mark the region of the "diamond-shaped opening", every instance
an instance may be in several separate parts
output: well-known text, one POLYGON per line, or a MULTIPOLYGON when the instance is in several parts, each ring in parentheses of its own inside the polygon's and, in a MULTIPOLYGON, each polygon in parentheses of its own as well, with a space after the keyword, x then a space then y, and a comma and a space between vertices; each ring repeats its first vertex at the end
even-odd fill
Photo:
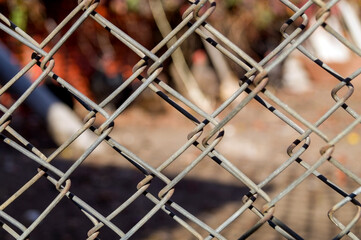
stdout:
POLYGON ((316 177, 312 176, 305 180, 276 204, 275 212, 275 216, 303 238, 307 239, 323 237, 331 238, 334 237, 337 232, 337 228, 330 221, 325 213, 335 204, 334 201, 340 196, 326 185, 320 181, 316 181, 316 177))
MULTIPOLYGON (((31 235, 34 238, 54 239, 58 238, 63 239, 86 239, 88 231, 94 226, 90 220, 79 209, 70 199, 65 197, 62 201, 61 200, 55 209, 51 212, 45 220, 41 222, 37 228, 35 228, 31 235)), ((101 230, 108 233, 109 239, 115 239, 119 236, 112 232, 107 232, 107 228, 105 227, 101 230)), ((86 201, 88 199, 82 199, 86 201)))
MULTIPOLYGON (((337 149, 336 147, 333 155, 336 161, 342 165, 348 170, 349 170, 353 173, 358 177, 359 177, 361 173, 359 168, 357 165, 357 161, 355 161, 355 156, 358 156, 359 152, 359 127, 356 127, 355 130, 348 134, 337 144, 337 149)), ((353 180, 349 177, 341 170, 332 165, 333 166, 329 167, 333 169, 333 179, 349 191, 358 184, 358 183, 353 180)))
MULTIPOLYGON (((141 106, 136 106, 131 111, 127 111, 117 118, 115 122, 115 127, 110 136, 127 148, 133 152, 142 159, 145 159, 147 163, 154 167, 158 167, 183 145, 187 142, 187 134, 193 130, 195 125, 185 117, 178 112, 163 103, 166 110, 159 115, 154 115, 153 113, 141 108, 141 106), (152 152, 150 157, 150 151, 152 152), (154 149, 159 149, 155 151, 154 149)), ((151 91, 147 92, 155 97, 157 97, 155 93, 151 91)))
MULTIPOLYGON (((255 181, 260 182, 272 172, 289 158, 287 154, 287 149, 299 135, 297 132, 269 111, 254 101, 252 101, 247 105, 225 126, 225 134, 221 142, 215 148, 233 163, 237 167, 248 175, 255 181), (268 168, 265 168, 265 159, 269 159, 266 164, 268 168), (263 169, 255 174, 257 168, 263 169), (274 140, 277 135, 277 141, 274 140)), ((301 142, 297 148, 293 152, 295 153, 305 142, 301 142)))
MULTIPOLYGON (((353 219, 357 213, 357 205, 356 207, 354 203, 348 202, 343 206, 338 209, 334 214, 333 216, 340 222, 345 226, 347 226, 353 219)), ((356 223, 351 230, 351 232, 357 231, 361 226, 361 224, 360 222, 356 222, 356 223)))
MULTIPOLYGON (((4 184, 2 184, 2 195, 1 199, 2 203, 13 194, 35 175, 37 174, 37 170, 40 165, 20 153, 14 149, 7 147, 3 145, 1 149, 7 153, 5 156, 2 156, 1 167, 1 172, 0 176, 3 180, 4 184), (26 171, 23 170, 26 169, 26 171)), ((30 190, 31 193, 31 187, 30 190)))
MULTIPOLYGON (((151 211, 155 206, 153 202, 143 195, 138 196, 132 203, 116 216, 112 221, 126 233, 132 229, 135 225, 145 217, 147 213, 151 211)), ((172 219, 161 210, 159 210, 156 214, 145 220, 146 224, 141 227, 137 232, 138 236, 143 236, 148 235, 145 233, 149 233, 154 231, 162 225, 166 225, 173 226, 178 224, 176 222, 170 221, 172 219)), ((145 194, 157 196, 148 192, 145 194)))
MULTIPOLYGON (((235 201, 230 198, 235 198, 241 188, 235 186, 213 182, 200 180, 195 178, 184 178, 175 188, 175 194, 172 196, 171 201, 180 206, 182 209, 175 210, 175 206, 171 205, 169 209, 193 228, 204 237, 208 235, 208 231, 204 230, 202 226, 190 220, 186 217, 186 212, 188 212, 205 223, 210 227, 214 229, 225 220, 226 216, 222 210, 226 208, 235 201), (211 190, 211 185, 215 184, 224 189, 225 194, 228 190, 228 194, 220 195, 211 190)), ((178 225, 172 226, 174 225, 167 224, 162 227, 162 229, 170 233, 171 236, 181 234, 188 235, 192 234, 188 230, 178 225)))
MULTIPOLYGON (((59 192, 55 190, 54 186, 47 181, 44 177, 42 177, 32 185, 16 199, 7 206, 3 211, 11 216, 27 227, 35 221, 45 209, 57 196, 59 192)), ((3 193, 8 192, 3 196, 9 197, 13 194, 19 189, 17 186, 16 182, 20 182, 21 186, 30 180, 37 172, 36 167, 33 167, 32 175, 30 172, 18 171, 7 177, 5 174, 0 175, 7 178, 7 181, 11 183, 4 186, 3 193)), ((21 168, 25 166, 29 168, 33 165, 24 160, 20 157, 18 157, 18 161, 22 163, 21 168)), ((7 239, 7 235, 3 235, 4 231, 0 231, 0 235, 1 239, 7 239)), ((44 220, 45 223, 48 218, 47 216, 44 220)), ((57 208, 58 204, 54 207, 57 208)))
MULTIPOLYGON (((209 225, 213 228, 218 227, 226 218, 222 211, 228 208, 228 206, 236 203, 239 206, 243 205, 242 198, 249 190, 243 183, 237 180, 229 173, 208 157, 205 157, 199 164, 176 184, 174 188, 175 192, 171 199, 186 210, 209 225), (210 217, 211 214, 214 217, 210 217)), ((268 186, 263 190, 269 190, 269 186, 268 186)), ((198 226, 195 226, 196 229, 202 229, 198 226)))

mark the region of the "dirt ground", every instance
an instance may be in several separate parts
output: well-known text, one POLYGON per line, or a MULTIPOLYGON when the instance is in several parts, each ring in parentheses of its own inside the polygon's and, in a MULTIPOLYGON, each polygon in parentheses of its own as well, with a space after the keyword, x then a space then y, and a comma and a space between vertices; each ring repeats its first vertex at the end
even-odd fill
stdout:
MULTIPOLYGON (((225 128, 225 136, 216 148, 221 153, 235 166, 257 184, 261 182, 280 165, 288 159, 287 147, 300 135, 257 102, 251 101, 225 128)), ((157 113, 149 111, 134 104, 116 120, 111 136, 153 167, 157 167, 186 142, 188 135, 196 126, 172 108, 159 100, 160 109, 157 113)), ((248 188, 207 156, 176 185, 172 200, 215 229, 242 206, 242 196, 248 192, 248 188)), ((105 152, 91 155, 71 176, 72 184, 71 191, 104 215, 109 214, 135 192, 138 182, 143 179, 143 174, 112 149, 105 146, 105 152)), ((310 176, 297 187, 276 204, 274 215, 304 239, 331 239, 341 231, 327 218, 327 212, 343 198, 314 176, 310 176)), ((86 239, 86 235, 92 224, 70 200, 64 199, 33 232, 30 239, 74 240, 79 239, 86 239)), ((37 165, 33 162, 4 144, 0 144, 1 153, 0 160, 0 203, 4 201, 36 173, 37 165)), ((315 82, 312 91, 299 95, 278 91, 274 91, 277 96, 313 124, 334 104, 330 92, 337 82, 333 80, 329 82, 315 82)), ((28 226, 57 194, 53 186, 46 179, 41 179, 4 211, 28 226)), ((162 212, 157 212, 131 239, 195 239, 188 231, 162 212)), ((361 129, 357 126, 353 131, 340 141, 336 146, 334 157, 361 177, 361 170, 358 157, 361 153, 360 142, 361 129)), ((14 123, 16 129, 30 139, 35 146, 40 146, 45 153, 50 153, 56 148, 43 127, 44 122, 30 114, 29 118, 14 123)), ((144 197, 140 197, 112 221, 126 232, 140 220, 154 205, 144 197)), ((292 163, 288 168, 262 189, 272 198, 276 196, 305 171, 298 163, 292 163)), ((319 128, 331 139, 348 126, 353 120, 343 109, 338 111, 319 128)), ((259 219, 248 210, 221 233, 228 239, 237 239, 259 219)), ((356 190, 360 186, 341 173, 331 164, 326 162, 318 169, 323 175, 349 192, 356 190)), ((194 147, 187 151, 163 172, 172 180, 199 155, 200 151, 194 147)), ((313 133, 310 148, 301 156, 304 161, 311 164, 317 161, 320 156, 319 150, 326 143, 313 133)), ((265 224, 248 239, 284 239, 270 225, 265 224)), ((68 151, 54 161, 53 165, 64 171, 70 167, 77 155, 68 151)), ((335 215, 346 225, 356 213, 356 208, 349 203, 335 215)), ((361 95, 356 86, 355 93, 347 103, 356 111, 360 111, 361 95)), ((105 227, 98 236, 102 239, 120 239, 110 230, 105 227)), ((156 195, 165 184, 155 181, 152 192, 156 195)), ((352 230, 356 236, 361 237, 361 225, 360 220, 352 230)), ((6 240, 14 239, 1 229, 0 239, 6 240)), ((254 204, 260 209, 265 202, 260 199, 254 204)), ((191 223, 204 237, 208 235, 203 230, 191 223)), ((226 116, 226 112, 221 114, 220 119, 226 116)))

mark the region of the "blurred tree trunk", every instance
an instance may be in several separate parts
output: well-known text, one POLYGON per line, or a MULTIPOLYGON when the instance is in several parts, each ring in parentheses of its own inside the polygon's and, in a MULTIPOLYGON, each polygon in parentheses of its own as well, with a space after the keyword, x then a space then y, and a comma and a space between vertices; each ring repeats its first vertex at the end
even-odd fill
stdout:
MULTIPOLYGON (((206 111, 212 110, 212 107, 210 101, 202 92, 199 87, 186 62, 183 54, 180 48, 177 48, 172 55, 172 60, 174 65, 174 69, 177 73, 176 75, 172 70, 170 73, 175 81, 176 87, 179 89, 184 89, 187 91, 185 93, 196 103, 206 111)), ((150 0, 149 4, 156 23, 163 37, 166 37, 172 30, 172 29, 168 21, 161 2, 160 0, 150 0)), ((167 44, 168 47, 170 47, 178 40, 174 36, 167 44)))

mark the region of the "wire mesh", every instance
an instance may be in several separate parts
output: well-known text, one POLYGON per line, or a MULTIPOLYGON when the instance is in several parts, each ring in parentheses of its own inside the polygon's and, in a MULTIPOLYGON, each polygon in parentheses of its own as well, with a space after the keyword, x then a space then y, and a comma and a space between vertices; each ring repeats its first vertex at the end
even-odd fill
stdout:
MULTIPOLYGON (((326 1, 314 0, 304 1, 302 5, 286 0, 277 1, 293 14, 279 29, 284 39, 260 61, 254 59, 210 24, 207 20, 217 9, 215 0, 190 1, 177 26, 172 28, 156 46, 148 49, 96 11, 100 1, 82 0, 72 11, 40 44, 1 13, 0 30, 33 51, 27 64, 1 87, 0 94, 6 93, 23 75, 35 68, 41 72, 35 81, 28 86, 9 107, 1 105, 0 127, 3 155, 14 149, 34 165, 26 165, 26 171, 32 171, 33 175, 10 195, 3 195, 0 207, 0 221, 5 239, 32 239, 32 233, 37 229, 55 222, 56 226, 66 224, 55 220, 53 214, 69 202, 75 204, 81 221, 75 228, 80 225, 87 227, 85 239, 100 239, 104 231, 111 232, 114 239, 147 238, 139 234, 149 222, 154 221, 156 215, 165 215, 168 221, 182 229, 181 239, 243 239, 255 237, 259 239, 282 239, 324 238, 307 235, 307 230, 294 229, 289 218, 305 222, 300 213, 293 215, 291 211, 307 212, 308 216, 327 215, 332 226, 332 239, 348 238, 359 239, 361 206, 357 199, 361 190, 361 182, 357 165, 357 156, 352 156, 353 165, 347 165, 336 156, 335 151, 349 151, 339 143, 352 134, 361 121, 361 116, 349 101, 354 92, 354 79, 361 73, 361 68, 357 68, 353 73, 343 76, 325 63, 310 51, 306 43, 316 30, 322 29, 360 58, 361 52, 359 47, 336 31, 328 20, 334 13, 331 9, 343 1, 334 0, 326 1), (138 56, 138 62, 134 65, 131 75, 115 91, 98 103, 91 99, 54 71, 58 51, 81 26, 86 21, 95 21, 103 28, 98 30, 110 34, 138 56), (196 34, 244 72, 234 91, 213 110, 205 99, 192 91, 192 86, 183 93, 170 85, 160 77, 169 60, 187 39, 196 34), (118 119, 126 114, 126 109, 140 97, 146 90, 150 90, 172 109, 178 113, 177 117, 193 125, 182 139, 182 145, 169 156, 153 162, 137 155, 114 135, 118 119), (70 93, 87 113, 80 127, 56 149, 46 152, 30 142, 11 125, 17 116, 15 112, 48 77, 52 78, 70 93), (286 146, 288 157, 278 162, 274 156, 265 157, 254 174, 261 176, 262 180, 247 172, 241 160, 228 157, 228 151, 218 146, 223 142, 246 152, 247 146, 230 141, 226 142, 228 126, 242 113, 257 114, 249 108, 255 102, 260 103, 259 113, 266 110, 298 136, 286 146), (331 92, 333 103, 311 120, 279 97, 270 86, 269 73, 283 63, 295 51, 311 61, 313 67, 321 67, 330 79, 338 79, 331 92), (113 154, 116 161, 132 165, 137 172, 137 178, 129 180, 134 183, 134 190, 125 192, 121 182, 112 184, 119 186, 116 192, 108 193, 119 200, 109 213, 96 209, 84 194, 79 195, 76 187, 72 187, 74 177, 92 156, 101 161, 108 154, 113 154), (187 182, 190 172, 209 161, 216 162, 216 169, 213 175, 224 174, 237 183, 237 196, 228 197, 238 203, 231 210, 219 208, 227 215, 222 218, 210 213, 198 214, 176 197, 177 189, 187 182), (45 206, 28 225, 11 208, 14 204, 27 205, 22 196, 33 191, 35 184, 45 180, 51 187, 44 190, 54 195, 45 201, 40 194, 32 194, 32 200, 37 202, 48 201, 45 206), (291 198, 297 189, 301 189, 301 196, 321 182, 326 192, 333 192, 332 207, 324 210, 312 196, 309 204, 291 204, 297 200, 291 198), (90 145, 81 151, 75 161, 61 166, 56 162, 84 134, 90 134, 92 141, 90 145), (135 82, 139 82, 138 86, 123 103, 112 112, 107 110, 107 106, 130 85, 135 82), (347 190, 340 184, 331 181, 327 171, 322 170, 326 168, 334 170, 352 182, 352 187, 347 190), (345 115, 337 121, 343 126, 329 131, 323 126, 340 112, 345 115), (317 142, 316 147, 320 153, 307 155, 313 138, 317 142), (275 192, 271 190, 273 181, 282 181, 283 187, 275 192), (143 215, 134 221, 129 215, 131 211, 141 211, 143 215), (190 149, 199 150, 187 161, 182 160, 190 149), (264 167, 271 161, 277 166, 269 173, 264 167), (165 170, 177 166, 176 174, 169 175, 165 170), (294 166, 300 166, 303 171, 294 174, 294 166), (346 220, 341 216, 344 212, 352 215, 346 220), (129 224, 125 227, 119 223, 119 219, 129 224), (316 8, 307 16, 305 11, 316 8), (56 44, 50 44, 55 38, 56 44), (352 121, 346 121, 350 116, 352 121)), ((214 185, 213 193, 204 202, 208 202, 227 191, 223 186, 214 185)), ((180 192, 191 200, 199 189, 191 187, 180 192)), ((89 168, 82 178, 93 175, 96 170, 89 168)), ((9 161, 20 169, 17 156, 9 161)), ((298 100, 301 104, 311 96, 305 95, 298 100)), ((258 143, 256 152, 265 147, 262 143, 258 143)), ((11 184, 4 179, 1 183, 5 186, 11 184)), ((165 128, 168 123, 162 122, 159 127, 165 128)), ((259 116, 251 116, 254 124, 259 116)), ((253 138, 251 129, 246 137, 253 138)), ((322 231, 317 225, 315 232, 322 231)), ((160 228, 164 235, 168 231, 160 228)), ((164 239, 175 238, 165 235, 164 239)), ((314 227, 308 224, 308 231, 314 227)), ((67 239, 74 239, 70 233, 67 239)), ((148 148, 145 142, 142 148, 148 148)))

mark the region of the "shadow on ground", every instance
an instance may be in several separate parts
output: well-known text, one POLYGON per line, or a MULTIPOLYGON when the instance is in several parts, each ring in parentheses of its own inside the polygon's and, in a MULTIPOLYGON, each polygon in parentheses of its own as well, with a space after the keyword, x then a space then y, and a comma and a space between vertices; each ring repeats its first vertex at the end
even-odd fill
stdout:
MULTIPOLYGON (((136 190, 136 186, 144 177, 139 171, 111 166, 107 167, 81 165, 71 176, 72 185, 70 191, 105 216, 109 214, 131 196, 136 190)), ((202 218, 202 214, 209 214, 227 204, 231 202, 241 202, 242 196, 249 191, 247 187, 205 181, 185 177, 176 187, 172 200, 197 217, 202 218)), ((50 239, 55 240, 86 239, 87 232, 93 225, 68 198, 62 200, 40 225, 33 232, 30 239, 50 239)), ((55 197, 57 193, 53 185, 43 177, 8 207, 4 211, 9 214, 27 226, 38 216, 55 197)), ((13 152, 7 154, 0 164, 0 179, 2 183, 0 189, 1 202, 3 202, 13 193, 35 174, 37 165, 19 154, 13 152)), ((112 221, 125 232, 130 229, 144 216, 151 210, 154 204, 142 195, 112 221)), ((143 239, 158 230, 168 231, 181 226, 162 211, 158 211, 135 235, 133 239, 143 239)), ((117 235, 105 227, 98 236, 102 239, 118 239, 117 235)), ((156 196, 164 184, 160 181, 154 180, 151 185, 149 192, 156 196)), ((73 162, 67 161, 54 161, 53 165, 61 169, 68 169, 73 162)), ((0 239, 13 239, 1 228, 0 239)))

